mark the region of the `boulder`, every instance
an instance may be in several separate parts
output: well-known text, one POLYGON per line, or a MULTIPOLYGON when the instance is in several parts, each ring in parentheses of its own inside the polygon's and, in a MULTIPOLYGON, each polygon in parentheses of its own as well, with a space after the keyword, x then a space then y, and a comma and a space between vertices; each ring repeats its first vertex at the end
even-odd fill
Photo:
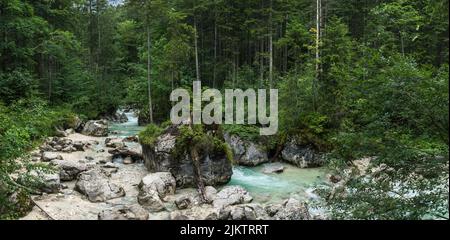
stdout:
POLYGON ((253 199, 250 195, 243 187, 239 186, 227 186, 217 193, 213 201, 213 206, 218 209, 226 207, 232 205, 247 203, 250 203, 253 199))
POLYGON ((199 205, 197 206, 193 206, 190 208, 182 210, 175 210, 171 211, 169 215, 169 219, 174 220, 217 220, 219 215, 219 213, 218 209, 216 209, 209 205, 199 205))
POLYGON ((60 169, 60 173, 59 173, 61 181, 71 181, 76 179, 79 173, 89 170, 86 164, 81 163, 72 161, 64 160, 52 160, 52 164, 56 166, 60 169))
POLYGON ((92 136, 100 137, 107 136, 108 134, 108 124, 106 120, 91 120, 87 122, 86 122, 82 131, 82 134, 92 136))
POLYGON ((136 204, 133 204, 129 206, 123 205, 114 206, 113 208, 101 211, 98 215, 98 219, 101 220, 146 220, 149 218, 149 214, 145 209, 140 206, 136 204))
POLYGON ((205 189, 205 195, 207 203, 212 203, 214 200, 217 194, 217 190, 214 187, 210 186, 206 186, 205 189))
POLYGON ((221 209, 219 213, 219 219, 224 220, 258 220, 265 219, 265 220, 269 219, 269 218, 264 209, 261 205, 257 204, 245 204, 241 205, 229 206, 221 209))
MULTIPOLYGON (((157 137, 154 143, 150 145, 141 142, 142 150, 145 165, 150 172, 171 172, 176 179, 177 187, 195 187, 196 185, 194 174, 193 160, 191 158, 191 152, 192 148, 187 148, 180 147, 177 143, 177 139, 181 138, 180 127, 174 125, 167 128, 161 135, 157 137)), ((201 148, 198 152, 197 158, 201 177, 205 185, 214 185, 225 184, 231 179, 232 171, 231 161, 227 158, 227 152, 222 148, 220 150, 217 144, 221 144, 221 140, 217 137, 210 135, 206 136, 208 133, 203 132, 199 134, 205 134, 205 137, 213 140, 209 140, 204 144, 208 145, 201 148)))
POLYGON ((240 165, 251 166, 255 166, 269 161, 268 156, 262 145, 249 141, 244 140, 239 137, 235 135, 224 134, 224 138, 227 143, 232 149, 234 161, 240 165))
POLYGON ((78 180, 76 184, 75 189, 81 193, 87 196, 88 200, 92 202, 103 202, 107 200, 121 197, 125 196, 125 192, 123 188, 109 181, 107 172, 97 169, 93 169, 88 171, 83 172, 79 175, 78 180))
MULTIPOLYGON (((58 173, 56 172, 45 172, 37 170, 30 171, 30 175, 37 178, 40 182, 39 186, 39 190, 46 193, 58 193, 60 190, 62 186, 60 181, 60 177, 58 173)), ((19 180, 20 183, 23 180, 19 180)))
POLYGON ((126 142, 139 142, 138 136, 130 136, 125 138, 121 141, 126 142))
POLYGON ((174 202, 177 208, 180 209, 180 210, 189 208, 192 204, 192 198, 188 195, 181 195, 181 196, 177 198, 174 202))
POLYGON ((170 172, 157 172, 155 173, 151 173, 145 176, 141 181, 138 186, 139 190, 143 193, 152 191, 156 191, 157 192, 159 197, 162 198, 169 194, 174 194, 175 192, 176 187, 176 183, 175 179, 170 172))
POLYGON ((311 218, 306 204, 292 198, 285 200, 281 206, 276 212, 273 217, 277 220, 310 220, 311 218))
POLYGON ((109 149, 108 152, 109 153, 113 155, 113 158, 122 158, 124 159, 128 157, 132 159, 132 162, 142 160, 142 155, 141 153, 131 149, 126 148, 128 147, 122 147, 124 148, 119 148, 109 149))
POLYGON ((47 162, 57 159, 61 160, 63 159, 62 156, 54 152, 43 152, 41 159, 42 161, 47 162))
POLYGON ((158 192, 156 190, 148 189, 148 191, 139 191, 139 193, 137 197, 138 203, 140 204, 148 210, 152 212, 157 212, 161 211, 165 209, 165 207, 159 196, 158 192))
POLYGON ((111 148, 124 148, 126 147, 125 143, 121 140, 123 139, 117 138, 106 138, 105 141, 105 146, 111 148))
POLYGON ((268 174, 275 173, 279 173, 283 172, 285 167, 280 163, 272 163, 264 165, 262 172, 268 174))
POLYGON ((296 166, 302 168, 318 167, 322 165, 324 161, 323 156, 315 151, 312 146, 307 145, 307 146, 297 144, 296 141, 292 140, 287 143, 281 153, 282 158, 283 160, 296 166))

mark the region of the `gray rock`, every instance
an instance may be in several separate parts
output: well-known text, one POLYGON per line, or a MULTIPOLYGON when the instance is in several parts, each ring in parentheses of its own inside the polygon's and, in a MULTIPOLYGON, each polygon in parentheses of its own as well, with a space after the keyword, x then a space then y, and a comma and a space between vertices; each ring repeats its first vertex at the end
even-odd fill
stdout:
POLYGON ((83 142, 79 141, 75 141, 73 144, 73 147, 78 151, 84 151, 85 144, 83 142))
POLYGON ((221 209, 219 215, 219 219, 224 220, 251 220, 270 219, 264 210, 264 209, 261 205, 257 204, 245 204, 241 205, 229 206, 221 209))
POLYGON ((146 220, 149 218, 149 214, 145 209, 138 205, 134 204, 130 206, 121 205, 115 206, 113 208, 101 211, 98 215, 98 219, 101 220, 146 220))
POLYGON ((45 193, 58 193, 60 190, 62 186, 60 181, 60 177, 58 173, 49 172, 45 172, 37 170, 30 171, 30 175, 35 177, 38 178, 41 184, 39 186, 40 191, 44 192, 45 193))
POLYGON ((214 187, 210 186, 206 186, 205 189, 205 195, 207 203, 212 203, 214 200, 217 194, 217 190, 214 187))
POLYGON ((323 156, 315 152, 311 146, 305 146, 299 145, 293 140, 287 143, 281 153, 282 159, 287 162, 295 165, 298 167, 302 168, 317 167, 323 165, 323 156))
POLYGON ((275 173, 279 173, 283 172, 285 167, 280 163, 272 163, 264 165, 264 167, 262 171, 267 174, 275 173))
POLYGON ((78 180, 75 187, 77 191, 87 196, 88 200, 92 202, 103 202, 107 200, 121 197, 125 196, 125 192, 123 188, 109 181, 107 172, 97 169, 93 169, 88 171, 84 172, 79 175, 78 180))
POLYGON ((106 120, 91 120, 87 122, 86 123, 82 131, 82 134, 86 135, 100 137, 109 135, 108 134, 108 124, 106 120))
POLYGON ((148 189, 148 191, 140 191, 137 197, 138 203, 140 204, 148 210, 152 212, 157 212, 161 211, 165 209, 165 207, 159 196, 158 192, 156 190, 148 189))
POLYGON ((181 210, 184 209, 186 209, 190 207, 192 203, 192 200, 190 196, 186 195, 181 195, 183 196, 178 197, 174 202, 177 208, 181 210))
POLYGON ((117 138, 106 138, 105 141, 105 146, 111 148, 124 148, 126 147, 125 143, 121 140, 123 139, 117 138))
POLYGON ((57 159, 61 160, 63 159, 62 156, 54 152, 44 152, 42 155, 42 156, 41 160, 45 162, 51 161, 57 159))
POLYGON ((253 199, 250 195, 243 187, 239 186, 227 186, 217 193, 213 201, 213 206, 218 209, 226 207, 232 205, 247 203, 250 203, 253 199))
POLYGON ((225 140, 231 148, 233 152, 234 161, 240 165, 251 166, 256 166, 262 163, 268 162, 269 160, 266 152, 264 149, 264 147, 257 143, 252 142, 244 140, 239 137, 235 135, 224 134, 224 138, 225 140))
MULTIPOLYGON (((195 187, 196 185, 192 161, 189 156, 189 153, 179 154, 182 157, 173 158, 172 151, 174 150, 177 137, 179 134, 179 130, 177 126, 171 126, 161 135, 157 139, 153 146, 146 145, 141 143, 143 152, 143 156, 145 165, 150 172, 171 172, 176 180, 177 187, 195 187)), ((205 185, 218 185, 227 183, 231 179, 232 171, 232 167, 230 162, 227 158, 225 152, 217 152, 201 151, 199 158, 201 177, 205 185)))
POLYGON ((144 193, 147 192, 155 191, 157 192, 159 197, 163 198, 168 194, 174 194, 175 192, 176 187, 176 183, 175 179, 170 172, 159 172, 155 173, 151 173, 145 176, 138 185, 140 192, 144 193))
POLYGON ((57 166, 60 170, 60 179, 63 181, 71 181, 76 179, 79 173, 83 172, 88 170, 88 169, 87 165, 77 162, 65 160, 52 160, 52 164, 57 166))
POLYGON ((274 216, 274 219, 279 220, 307 220, 311 219, 306 203, 302 203, 295 199, 291 198, 290 198, 283 203, 274 216))

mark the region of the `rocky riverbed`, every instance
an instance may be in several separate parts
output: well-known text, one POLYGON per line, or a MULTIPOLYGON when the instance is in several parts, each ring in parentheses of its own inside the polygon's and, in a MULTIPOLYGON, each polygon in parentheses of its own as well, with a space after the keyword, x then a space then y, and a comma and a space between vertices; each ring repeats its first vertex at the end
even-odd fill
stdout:
MULTIPOLYGON (((128 121, 123 120, 108 129, 107 121, 94 121, 86 123, 80 134, 68 129, 58 137, 49 138, 41 147, 32 153, 33 161, 46 163, 55 167, 56 173, 35 172, 46 180, 41 189, 42 194, 33 196, 34 208, 24 219, 54 219, 58 220, 83 219, 233 219, 321 219, 326 217, 323 212, 307 204, 316 198, 312 188, 301 182, 303 176, 309 176, 311 185, 325 175, 317 171, 309 172, 291 165, 278 163, 267 163, 256 168, 234 167, 234 176, 227 185, 205 187, 206 199, 201 199, 196 188, 180 188, 180 176, 175 176, 168 171, 149 172, 142 159, 142 148, 135 135, 140 129, 132 116, 128 114, 128 121), (267 187, 274 187, 275 198, 270 197, 267 187), (301 181, 292 180, 296 178, 301 181)), ((254 165, 250 159, 267 162, 267 157, 261 157, 261 153, 255 152, 258 148, 246 142, 238 159, 246 165, 254 165)), ((308 159, 289 156, 296 163, 306 165, 308 159)), ((233 147, 238 148, 238 140, 234 140, 233 147)))

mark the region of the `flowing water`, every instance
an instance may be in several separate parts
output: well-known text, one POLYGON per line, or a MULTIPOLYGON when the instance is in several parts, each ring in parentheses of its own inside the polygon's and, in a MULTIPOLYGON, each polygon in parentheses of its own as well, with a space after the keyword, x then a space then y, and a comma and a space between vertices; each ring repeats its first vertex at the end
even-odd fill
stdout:
MULTIPOLYGON (((313 187, 324 182, 326 172, 323 168, 304 169, 298 168, 288 164, 282 163, 285 168, 282 173, 277 173, 267 174, 262 172, 264 165, 252 167, 237 166, 233 167, 233 174, 231 180, 227 185, 239 185, 248 190, 257 202, 276 202, 291 197, 301 200, 310 200, 316 197, 313 191, 313 187)), ((138 120, 136 115, 131 111, 125 113, 128 119, 126 123, 113 123, 110 127, 111 136, 116 137, 126 137, 136 135, 145 128, 138 125, 138 120)))
MULTIPOLYGON (((128 121, 124 123, 114 123, 109 126, 109 129, 111 133, 110 135, 114 137, 119 137, 126 138, 124 137, 134 136, 144 129, 144 127, 138 125, 138 119, 136 115, 133 111, 128 111, 130 112, 124 112, 128 119, 128 121)), ((119 110, 119 114, 123 112, 119 110)))
POLYGON ((232 178, 228 185, 239 185, 244 187, 250 192, 257 202, 278 202, 281 200, 291 197, 301 200, 310 200, 317 197, 313 192, 314 187, 324 182, 326 172, 323 168, 305 169, 298 168, 288 164, 284 164, 285 170, 281 173, 274 173, 268 174, 262 172, 264 165, 262 165, 255 167, 247 167, 237 166, 233 168, 233 173, 232 178))

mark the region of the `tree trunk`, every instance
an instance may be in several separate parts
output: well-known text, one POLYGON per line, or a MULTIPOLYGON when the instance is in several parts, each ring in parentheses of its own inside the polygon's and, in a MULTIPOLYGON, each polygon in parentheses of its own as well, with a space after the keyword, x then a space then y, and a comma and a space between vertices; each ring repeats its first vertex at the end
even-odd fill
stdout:
POLYGON ((214 54, 213 77, 213 88, 215 88, 216 84, 216 74, 217 56, 217 13, 215 12, 214 30, 214 54))
POLYGON ((262 38, 260 42, 260 50, 259 54, 260 66, 260 89, 263 85, 264 79, 264 38, 262 38))
POLYGON ((317 87, 320 76, 320 66, 319 62, 320 56, 320 51, 319 47, 320 43, 320 22, 321 16, 320 18, 321 8, 321 0, 316 0, 316 28, 315 55, 315 66, 316 76, 313 82, 312 91, 313 89, 313 107, 316 112, 317 108, 317 87))
POLYGON ((48 56, 48 100, 51 104, 52 92, 52 61, 51 56, 48 56))
POLYGON ((272 0, 270 0, 270 4, 269 23, 269 87, 272 88, 273 74, 273 42, 272 23, 272 0))
POLYGON ((147 52, 148 50, 147 57, 147 75, 148 95, 148 103, 149 117, 150 123, 153 123, 152 103, 151 90, 151 53, 150 55, 151 49, 151 41, 150 28, 147 24, 147 52))
POLYGON ((194 15, 194 40, 195 54, 196 72, 196 79, 197 81, 201 81, 200 76, 200 69, 199 64, 198 51, 197 34, 197 28, 196 19, 194 15))

